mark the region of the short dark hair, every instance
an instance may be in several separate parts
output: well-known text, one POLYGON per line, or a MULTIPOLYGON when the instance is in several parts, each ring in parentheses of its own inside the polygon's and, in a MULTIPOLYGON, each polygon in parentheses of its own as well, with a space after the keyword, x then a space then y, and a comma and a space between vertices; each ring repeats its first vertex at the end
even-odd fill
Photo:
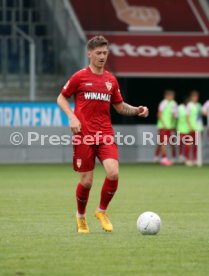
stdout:
POLYGON ((107 46, 107 48, 109 44, 107 39, 105 37, 101 36, 94 36, 94 37, 90 39, 87 43, 87 49, 89 50, 93 50, 98 47, 103 46, 107 46))
POLYGON ((196 95, 194 96, 199 96, 199 92, 196 90, 192 90, 190 94, 190 96, 196 95))
POLYGON ((166 91, 165 89, 164 96, 171 95, 175 96, 175 91, 171 89, 167 89, 166 91))

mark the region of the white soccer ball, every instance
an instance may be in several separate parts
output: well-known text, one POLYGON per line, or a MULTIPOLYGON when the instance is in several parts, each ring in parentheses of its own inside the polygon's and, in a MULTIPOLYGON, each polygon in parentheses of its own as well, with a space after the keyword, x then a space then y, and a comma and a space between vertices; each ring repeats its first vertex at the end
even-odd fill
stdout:
POLYGON ((161 220, 158 214, 155 213, 150 211, 148 211, 143 213, 138 217, 137 222, 137 229, 144 235, 153 235, 157 234, 160 230, 161 224, 161 220))

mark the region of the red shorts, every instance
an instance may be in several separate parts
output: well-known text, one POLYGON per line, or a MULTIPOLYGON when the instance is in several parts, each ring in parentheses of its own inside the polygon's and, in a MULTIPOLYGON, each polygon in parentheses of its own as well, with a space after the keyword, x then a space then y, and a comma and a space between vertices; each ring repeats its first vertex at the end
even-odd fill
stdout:
POLYGON ((172 134, 173 136, 173 130, 164 129, 160 129, 159 131, 160 137, 160 143, 168 142, 168 138, 169 139, 172 134))
POLYGON ((73 150, 74 150, 73 155, 73 162, 74 170, 80 172, 85 172, 93 170, 95 166, 95 161, 97 156, 100 162, 104 161, 105 159, 109 159, 109 158, 113 159, 118 160, 118 148, 117 144, 114 143, 109 145, 108 144, 90 145, 82 144, 78 145, 74 145, 73 150))

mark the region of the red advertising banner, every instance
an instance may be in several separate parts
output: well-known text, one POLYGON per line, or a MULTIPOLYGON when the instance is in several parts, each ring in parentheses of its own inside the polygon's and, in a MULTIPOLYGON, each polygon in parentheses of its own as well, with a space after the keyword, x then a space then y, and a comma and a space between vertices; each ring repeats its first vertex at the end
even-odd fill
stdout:
POLYGON ((80 22, 88 37, 100 34, 105 36, 110 41, 110 54, 108 64, 108 69, 119 76, 203 76, 209 76, 209 20, 206 15, 209 15, 209 3, 205 0, 146 0, 108 0, 104 1, 92 0, 87 0, 85 4, 83 0, 70 0, 73 6, 80 22))
POLYGON ((181 37, 165 36, 161 37, 157 36, 132 36, 128 37, 120 36, 106 36, 109 41, 111 41, 110 48, 110 53, 108 65, 108 69, 120 75, 126 76, 149 75, 155 76, 164 75, 176 75, 180 76, 197 75, 197 76, 202 75, 209 76, 209 37, 181 37))

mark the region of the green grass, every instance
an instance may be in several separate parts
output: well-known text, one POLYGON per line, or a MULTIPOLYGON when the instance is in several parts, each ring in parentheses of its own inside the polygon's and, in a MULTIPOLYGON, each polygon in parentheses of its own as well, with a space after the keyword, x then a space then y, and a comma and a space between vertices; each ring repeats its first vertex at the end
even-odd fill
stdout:
POLYGON ((177 166, 166 168, 155 165, 121 165, 119 190, 110 206, 109 211, 114 227, 114 233, 104 233, 93 215, 95 209, 98 204, 100 191, 104 176, 103 170, 100 166, 96 168, 94 183, 88 206, 88 220, 91 232, 89 235, 80 235, 75 232, 75 199, 74 195, 78 176, 69 165, 1 165, 0 170, 0 275, 42 275, 46 276, 61 275, 96 275, 176 275, 209 275, 209 218, 208 214, 209 206, 209 167, 189 168, 182 166, 177 166), (163 222, 161 232, 156 236, 142 236, 136 229, 136 221, 139 214, 148 210, 152 210, 160 215, 163 222))

